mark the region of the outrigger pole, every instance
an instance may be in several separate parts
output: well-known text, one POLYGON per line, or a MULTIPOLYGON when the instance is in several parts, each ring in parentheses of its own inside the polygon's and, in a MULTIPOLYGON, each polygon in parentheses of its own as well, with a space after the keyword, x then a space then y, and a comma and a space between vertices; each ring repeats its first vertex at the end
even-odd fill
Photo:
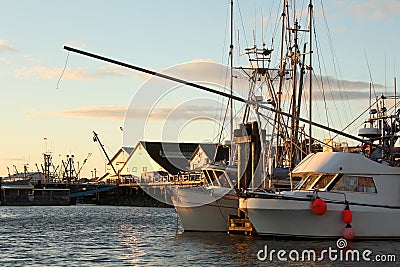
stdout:
POLYGON ((71 47, 65 46, 64 47, 65 50, 83 55, 114 64, 148 74, 169 80, 199 89, 205 91, 225 97, 250 105, 256 106, 265 110, 273 112, 290 118, 295 119, 308 124, 334 133, 353 140, 373 146, 385 151, 389 151, 389 149, 346 133, 326 126, 303 118, 299 117, 293 115, 261 104, 255 101, 247 100, 238 96, 226 93, 194 83, 181 79, 136 66, 126 63, 105 57, 71 47))

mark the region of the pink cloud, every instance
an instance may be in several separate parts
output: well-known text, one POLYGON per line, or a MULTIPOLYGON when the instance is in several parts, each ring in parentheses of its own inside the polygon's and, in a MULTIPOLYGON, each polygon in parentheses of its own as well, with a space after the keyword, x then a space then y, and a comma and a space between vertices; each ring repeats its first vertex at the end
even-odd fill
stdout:
POLYGON ((88 107, 70 110, 64 110, 55 112, 56 115, 66 117, 77 117, 90 119, 103 120, 123 120, 126 108, 126 106, 100 106, 98 107, 88 107))

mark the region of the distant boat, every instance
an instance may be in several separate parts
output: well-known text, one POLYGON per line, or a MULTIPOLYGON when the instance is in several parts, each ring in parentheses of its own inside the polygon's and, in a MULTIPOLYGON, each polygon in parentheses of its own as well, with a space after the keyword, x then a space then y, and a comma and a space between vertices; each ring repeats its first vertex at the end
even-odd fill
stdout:
POLYGON ((67 188, 35 188, 33 184, 28 180, 19 180, 12 182, 3 182, 1 185, 1 205, 18 206, 61 206, 70 205, 70 196, 69 198, 70 190, 67 188))

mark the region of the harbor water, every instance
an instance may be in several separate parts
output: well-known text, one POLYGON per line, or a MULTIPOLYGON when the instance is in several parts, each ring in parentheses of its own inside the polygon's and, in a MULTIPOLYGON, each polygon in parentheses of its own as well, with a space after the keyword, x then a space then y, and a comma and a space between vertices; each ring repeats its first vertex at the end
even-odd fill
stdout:
POLYGON ((337 240, 316 241, 262 239, 258 237, 231 235, 224 233, 199 233, 183 232, 173 208, 116 207, 111 206, 77 205, 78 206, 48 207, 20 207, 0 206, 0 266, 268 266, 400 266, 400 241, 369 241, 349 242, 346 249, 357 250, 361 253, 366 250, 372 251, 369 263, 361 259, 357 262, 350 260, 340 259, 340 255, 336 253, 337 259, 333 261, 327 256, 317 261, 302 260, 292 260, 288 254, 292 251, 312 250, 318 253, 329 248, 338 250, 337 240), (374 255, 395 256, 395 262, 376 262, 374 255), (273 250, 286 250, 279 260, 276 253, 269 258, 264 258, 273 250))

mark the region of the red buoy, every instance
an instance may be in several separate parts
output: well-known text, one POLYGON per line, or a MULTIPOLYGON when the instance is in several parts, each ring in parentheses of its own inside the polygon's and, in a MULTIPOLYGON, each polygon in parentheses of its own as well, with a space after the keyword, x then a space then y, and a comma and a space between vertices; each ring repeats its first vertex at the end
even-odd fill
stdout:
POLYGON ((347 224, 345 228, 343 230, 343 234, 342 232, 343 237, 347 240, 353 240, 355 236, 355 234, 354 230, 350 224, 347 224))
POLYGON ((342 215, 342 220, 343 218, 344 223, 349 224, 352 222, 352 212, 350 211, 348 203, 346 203, 346 208, 343 210, 342 215))
POLYGON ((311 208, 312 206, 312 212, 317 215, 320 216, 326 213, 327 209, 327 205, 326 204, 323 200, 318 197, 312 202, 311 208))

